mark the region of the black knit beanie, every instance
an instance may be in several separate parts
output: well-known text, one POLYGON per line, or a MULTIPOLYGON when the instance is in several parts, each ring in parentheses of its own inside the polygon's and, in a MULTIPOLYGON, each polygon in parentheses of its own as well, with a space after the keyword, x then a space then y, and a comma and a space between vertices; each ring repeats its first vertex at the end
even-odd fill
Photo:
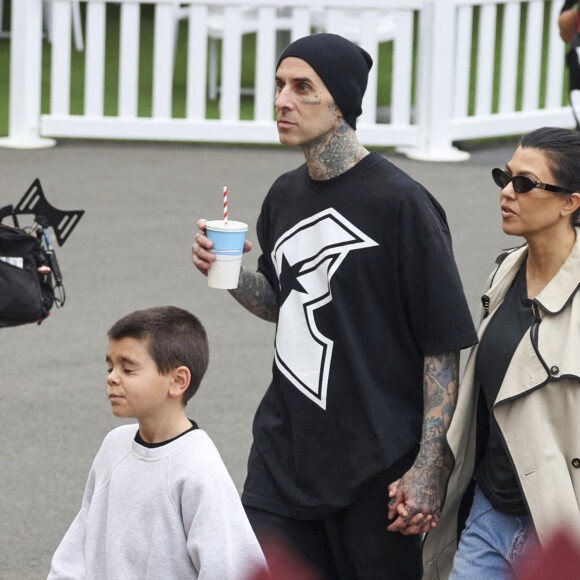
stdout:
POLYGON ((277 64, 277 69, 282 60, 288 57, 295 57, 306 61, 316 72, 329 90, 346 121, 352 128, 356 130, 356 119, 362 112, 362 99, 367 86, 368 75, 373 63, 371 56, 364 50, 350 41, 336 34, 322 33, 301 38, 290 44, 283 52, 277 64))

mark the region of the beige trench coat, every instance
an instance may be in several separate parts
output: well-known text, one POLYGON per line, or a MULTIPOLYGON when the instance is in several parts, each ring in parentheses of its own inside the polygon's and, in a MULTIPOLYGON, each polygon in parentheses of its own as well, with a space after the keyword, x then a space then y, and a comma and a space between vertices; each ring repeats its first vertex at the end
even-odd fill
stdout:
MULTIPOLYGON (((557 274, 534 300, 541 320, 533 324, 516 349, 497 397, 493 410, 511 457, 540 542, 544 544, 555 530, 565 528, 580 538, 580 229, 576 229, 576 242, 569 256, 557 274)), ((446 579, 450 573, 457 544, 457 516, 460 502, 474 472, 477 392, 474 381, 476 345, 471 352, 459 390, 457 407, 447 435, 450 450, 455 463, 452 471, 446 470, 447 489, 439 525, 425 538, 423 554, 424 580, 446 579)), ((503 299, 528 251, 525 246, 510 253, 490 277, 482 303, 489 301, 478 332, 480 338, 503 299)))

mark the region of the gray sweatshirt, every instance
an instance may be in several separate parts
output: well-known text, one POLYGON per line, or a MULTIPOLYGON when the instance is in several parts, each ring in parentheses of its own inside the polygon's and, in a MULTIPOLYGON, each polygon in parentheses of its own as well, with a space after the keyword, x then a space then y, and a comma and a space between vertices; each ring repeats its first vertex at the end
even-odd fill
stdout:
POLYGON ((259 570, 266 567, 264 557, 242 507, 238 493, 214 444, 204 430, 194 430, 161 447, 147 448, 134 441, 137 425, 126 425, 111 431, 104 440, 91 468, 80 511, 54 554, 48 580, 192 580, 247 580, 259 570))

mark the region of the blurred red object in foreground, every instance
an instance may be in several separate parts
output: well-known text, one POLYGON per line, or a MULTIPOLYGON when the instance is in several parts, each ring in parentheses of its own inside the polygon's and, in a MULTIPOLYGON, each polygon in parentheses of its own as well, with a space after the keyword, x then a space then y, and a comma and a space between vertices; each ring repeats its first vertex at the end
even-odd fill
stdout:
POLYGON ((558 530, 548 542, 545 548, 525 569, 523 573, 518 578, 518 580, 578 580, 580 577, 580 545, 571 533, 569 533, 564 530, 558 530))
POLYGON ((272 540, 261 545, 264 552, 270 571, 270 576, 264 571, 260 571, 248 580, 320 580, 319 575, 303 562, 286 543, 278 540, 272 540))

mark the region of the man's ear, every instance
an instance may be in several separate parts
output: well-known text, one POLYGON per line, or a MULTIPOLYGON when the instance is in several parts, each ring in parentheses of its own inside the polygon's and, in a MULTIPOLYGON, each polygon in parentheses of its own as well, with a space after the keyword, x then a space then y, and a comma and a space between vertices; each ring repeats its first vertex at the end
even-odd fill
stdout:
POLYGON ((189 386, 191 379, 191 373, 189 369, 185 366, 180 366, 173 371, 173 375, 172 380, 170 387, 170 392, 171 396, 176 397, 180 397, 186 391, 189 386))

